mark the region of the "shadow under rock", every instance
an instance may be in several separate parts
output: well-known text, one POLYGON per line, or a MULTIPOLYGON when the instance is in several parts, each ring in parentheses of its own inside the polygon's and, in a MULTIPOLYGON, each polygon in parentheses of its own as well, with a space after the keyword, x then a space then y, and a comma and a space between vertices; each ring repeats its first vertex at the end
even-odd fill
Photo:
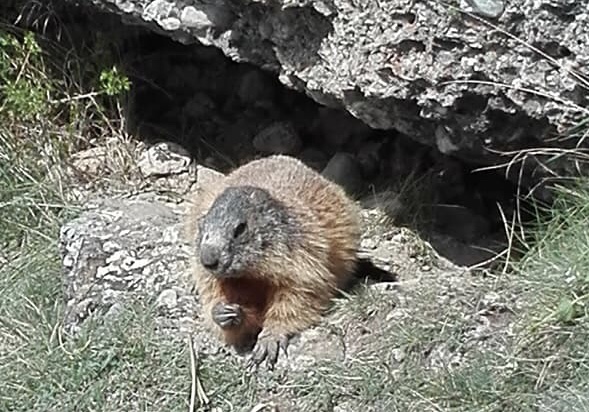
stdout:
POLYGON ((357 267, 353 274, 352 278, 346 286, 345 290, 351 290, 356 286, 363 282, 367 282, 371 284, 387 282, 395 282, 399 279, 396 274, 378 267, 368 258, 358 258, 357 267))

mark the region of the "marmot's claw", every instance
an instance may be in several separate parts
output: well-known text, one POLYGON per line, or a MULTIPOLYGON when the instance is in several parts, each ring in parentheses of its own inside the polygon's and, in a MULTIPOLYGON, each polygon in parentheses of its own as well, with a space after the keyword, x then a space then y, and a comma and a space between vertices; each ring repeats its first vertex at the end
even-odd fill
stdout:
POLYGON ((230 304, 219 302, 212 309, 212 317, 215 323, 219 325, 223 329, 239 325, 243 321, 242 311, 240 305, 236 304, 230 304))
POLYGON ((287 348, 288 348, 290 338, 286 335, 274 335, 270 334, 266 335, 262 332, 258 338, 257 342, 252 351, 252 354, 248 361, 247 365, 248 369, 256 369, 261 363, 265 361, 268 369, 272 370, 277 362, 281 348, 287 358, 288 356, 287 348))

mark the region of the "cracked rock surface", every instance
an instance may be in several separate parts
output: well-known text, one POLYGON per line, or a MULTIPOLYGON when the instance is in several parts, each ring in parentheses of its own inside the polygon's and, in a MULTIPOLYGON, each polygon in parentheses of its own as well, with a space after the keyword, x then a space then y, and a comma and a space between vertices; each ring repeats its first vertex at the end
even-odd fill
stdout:
POLYGON ((123 16, 125 21, 142 24, 185 43, 198 41, 218 48, 235 61, 246 61, 273 72, 283 84, 302 91, 321 104, 344 108, 373 128, 397 130, 421 142, 475 163, 492 163, 498 159, 487 149, 507 150, 552 144, 547 140, 577 124, 588 101, 587 82, 575 73, 584 73, 589 62, 588 0, 506 1, 502 11, 496 1, 444 2, 432 0, 366 1, 336 0, 220 0, 216 1, 174 0, 82 0, 82 4, 95 4, 123 16), (480 19, 491 14, 500 14, 490 21, 499 30, 480 19))
POLYGON ((195 301, 191 293, 185 268, 189 250, 179 241, 180 232, 180 211, 177 206, 145 198, 138 197, 133 199, 97 199, 78 218, 63 226, 60 233, 60 239, 65 275, 65 285, 67 305, 65 323, 67 329, 73 331, 92 314, 109 315, 116 314, 117 309, 129 299, 145 299, 150 303, 156 305, 166 319, 178 322, 194 310, 195 301))

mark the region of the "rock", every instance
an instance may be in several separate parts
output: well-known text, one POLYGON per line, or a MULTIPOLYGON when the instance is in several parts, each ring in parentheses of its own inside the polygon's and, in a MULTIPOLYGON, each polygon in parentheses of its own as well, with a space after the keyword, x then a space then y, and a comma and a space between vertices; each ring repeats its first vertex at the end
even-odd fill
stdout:
POLYGON ((462 242, 451 236, 442 234, 434 233, 429 239, 436 252, 455 263, 464 266, 468 267, 482 263, 493 259, 504 250, 504 241, 497 236, 479 239, 474 242, 462 242))
POLYGON ((363 140, 372 130, 359 120, 355 118, 345 111, 326 108, 319 108, 319 118, 321 135, 329 145, 335 149, 339 149, 352 139, 359 140, 363 140))
POLYGON ((400 199, 400 194, 391 190, 386 190, 375 193, 368 194, 366 197, 362 199, 362 205, 367 208, 377 210, 385 214, 393 220, 400 215, 403 209, 403 204, 400 199))
POLYGON ((140 156, 138 162, 138 166, 142 174, 147 177, 152 176, 161 176, 184 173, 189 171, 189 167, 191 163, 191 158, 189 153, 178 144, 170 142, 163 142, 154 145, 148 148, 140 156))
POLYGON ((199 10, 192 6, 187 6, 182 10, 181 15, 181 20, 184 26, 188 28, 202 29, 214 26, 214 24, 203 10, 199 10))
POLYGON ((249 70, 240 80, 237 93, 242 103, 255 105, 267 101, 271 101, 273 98, 274 90, 274 86, 260 70, 249 70))
POLYGON ((150 21, 154 20, 159 21, 168 17, 171 13, 174 8, 174 4, 173 1, 159 0, 154 0, 145 5, 143 10, 142 17, 145 21, 150 21))
POLYGON ((394 360, 394 361, 399 363, 403 361, 406 357, 406 353, 401 349, 396 348, 391 351, 391 356, 394 360))
POLYGON ((357 157, 359 165, 365 178, 370 178, 377 174, 380 169, 380 164, 382 157, 380 153, 383 144, 382 140, 378 142, 369 142, 363 145, 359 151, 357 157))
MULTIPOLYGON (((248 158, 257 152, 254 146, 253 139, 259 129, 259 122, 254 122, 249 118, 244 116, 240 116, 233 121, 225 122, 221 125, 220 132, 216 139, 224 149, 224 153, 232 159, 239 159, 248 158)), ((258 119, 262 121, 265 119, 258 119)))
POLYGON ((166 289, 161 292, 157 299, 157 305, 161 307, 165 307, 169 309, 176 307, 178 299, 177 292, 173 289, 166 289))
POLYGON ((366 251, 367 250, 372 250, 376 248, 377 246, 376 242, 374 239, 370 238, 366 238, 362 240, 361 244, 361 248, 366 251))
POLYGON ((288 122, 277 122, 265 128, 254 137, 253 141, 253 145, 255 149, 261 152, 269 154, 295 154, 300 150, 302 143, 292 124, 288 122))
POLYGON ((313 368, 317 364, 319 360, 323 361, 328 359, 336 361, 342 361, 344 351, 341 340, 339 337, 331 333, 326 333, 325 329, 313 329, 298 337, 296 344, 289 353, 289 357, 291 361, 291 366, 293 370, 302 371, 307 371, 313 368))
POLYGON ((223 173, 219 172, 215 170, 201 165, 197 165, 196 190, 206 189, 214 186, 224 177, 223 173))
POLYGON ((182 220, 182 211, 177 205, 163 203, 152 198, 147 197, 121 200, 113 199, 100 199, 90 202, 86 211, 60 229, 60 248, 65 271, 66 329, 75 333, 88 318, 95 316, 112 316, 128 303, 140 299, 174 308, 176 318, 195 316, 195 297, 188 293, 190 289, 190 279, 187 271, 189 247, 181 238, 182 220))
POLYGON ((352 155, 344 152, 337 152, 330 160, 322 172, 324 176, 342 186, 349 194, 354 195, 361 191, 363 188, 363 182, 358 164, 352 155))
POLYGON ((160 20, 159 23, 162 27, 164 30, 175 31, 173 30, 178 30, 181 26, 181 21, 177 18, 173 17, 169 17, 160 20))
POLYGON ((111 305, 104 315, 104 318, 110 321, 116 319, 119 315, 123 313, 125 308, 124 304, 121 302, 115 302, 115 303, 111 305))
POLYGON ((72 166, 78 171, 91 176, 97 176, 102 171, 106 164, 106 157, 107 151, 105 147, 99 146, 75 153, 71 156, 72 166))
POLYGON ((298 158, 302 161, 308 166, 318 171, 323 170, 327 163, 327 158, 325 154, 321 151, 314 148, 310 147, 305 149, 299 154, 298 158))
MULTIPOLYGON (((396 130, 418 141, 475 164, 491 164, 506 161, 497 152, 525 148, 551 146, 552 137, 577 125, 586 115, 589 91, 574 74, 589 68, 589 14, 585 2, 556 0, 546 3, 535 1, 470 0, 451 5, 434 1, 416 2, 409 0, 386 2, 263 0, 252 2, 219 1, 187 3, 179 0, 128 1, 84 0, 80 3, 94 4, 184 42, 191 39, 218 48, 233 61, 248 62, 273 73, 286 86, 303 92, 321 104, 342 108, 373 128, 396 130), (459 6, 493 20, 494 24, 513 35, 506 36, 495 30, 490 31, 488 24, 463 14, 459 6), (550 57, 542 56, 529 46, 542 51, 550 57), (542 93, 529 93, 524 90, 538 90, 542 93), (554 93, 558 98, 545 98, 554 93)), ((343 134, 327 132, 339 144, 350 137, 345 128, 343 134)))
POLYGON ((469 4, 473 7, 474 12, 488 18, 497 18, 504 12, 505 6, 503 0, 467 0, 469 4))
POLYGON ((185 105, 183 109, 183 113, 190 118, 198 119, 208 116, 214 110, 216 106, 214 101, 207 95, 203 93, 199 92, 194 95, 185 105))

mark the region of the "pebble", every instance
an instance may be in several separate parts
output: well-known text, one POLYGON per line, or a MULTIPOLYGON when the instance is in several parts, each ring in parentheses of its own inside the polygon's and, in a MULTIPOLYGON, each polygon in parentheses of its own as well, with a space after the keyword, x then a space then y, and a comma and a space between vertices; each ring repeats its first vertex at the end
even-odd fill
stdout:
POLYGON ((353 195, 360 191, 362 187, 362 179, 359 167, 354 157, 350 154, 342 152, 337 152, 330 160, 322 172, 323 176, 338 184, 344 188, 348 194, 353 195))
POLYGON ((105 166, 107 155, 106 147, 98 146, 82 151, 76 153, 72 155, 72 164, 75 169, 91 176, 97 176, 105 166))
POLYGON ((247 104, 255 104, 264 101, 272 101, 274 92, 274 84, 267 80, 263 74, 259 70, 251 70, 242 77, 239 83, 237 94, 242 103, 247 104))
POLYGON ((178 297, 177 292, 173 289, 166 289, 161 292, 157 299, 157 306, 161 307, 164 306, 169 309, 173 308, 177 306, 178 297))
POLYGON ((332 147, 336 149, 340 148, 350 141, 351 138, 362 140, 372 131, 366 125, 345 111, 338 110, 327 108, 321 108, 319 111, 319 119, 322 138, 332 147))
POLYGON ((138 166, 142 174, 147 177, 152 176, 161 176, 184 173, 188 171, 191 162, 191 158, 188 152, 179 145, 171 142, 162 142, 154 145, 142 152, 138 161, 138 166))
POLYGON ((197 165, 197 187, 200 188, 207 187, 211 187, 211 185, 214 185, 225 176, 223 174, 211 168, 201 165, 197 165))
POLYGON ((308 166, 318 171, 322 171, 327 163, 327 158, 324 153, 317 149, 311 147, 303 150, 298 157, 308 166))
POLYGON ((183 25, 189 28, 197 29, 202 29, 215 26, 209 18, 206 13, 201 10, 196 9, 194 6, 187 6, 182 10, 180 19, 181 19, 183 25))
POLYGON ((181 24, 180 20, 174 17, 169 17, 163 19, 159 21, 160 26, 164 29, 169 31, 173 31, 178 30, 181 26, 181 24))
POLYGON ((295 154, 301 149, 302 143, 299 136, 290 122, 276 122, 265 128, 254 137, 253 141, 253 145, 255 149, 261 152, 269 154, 295 154))

